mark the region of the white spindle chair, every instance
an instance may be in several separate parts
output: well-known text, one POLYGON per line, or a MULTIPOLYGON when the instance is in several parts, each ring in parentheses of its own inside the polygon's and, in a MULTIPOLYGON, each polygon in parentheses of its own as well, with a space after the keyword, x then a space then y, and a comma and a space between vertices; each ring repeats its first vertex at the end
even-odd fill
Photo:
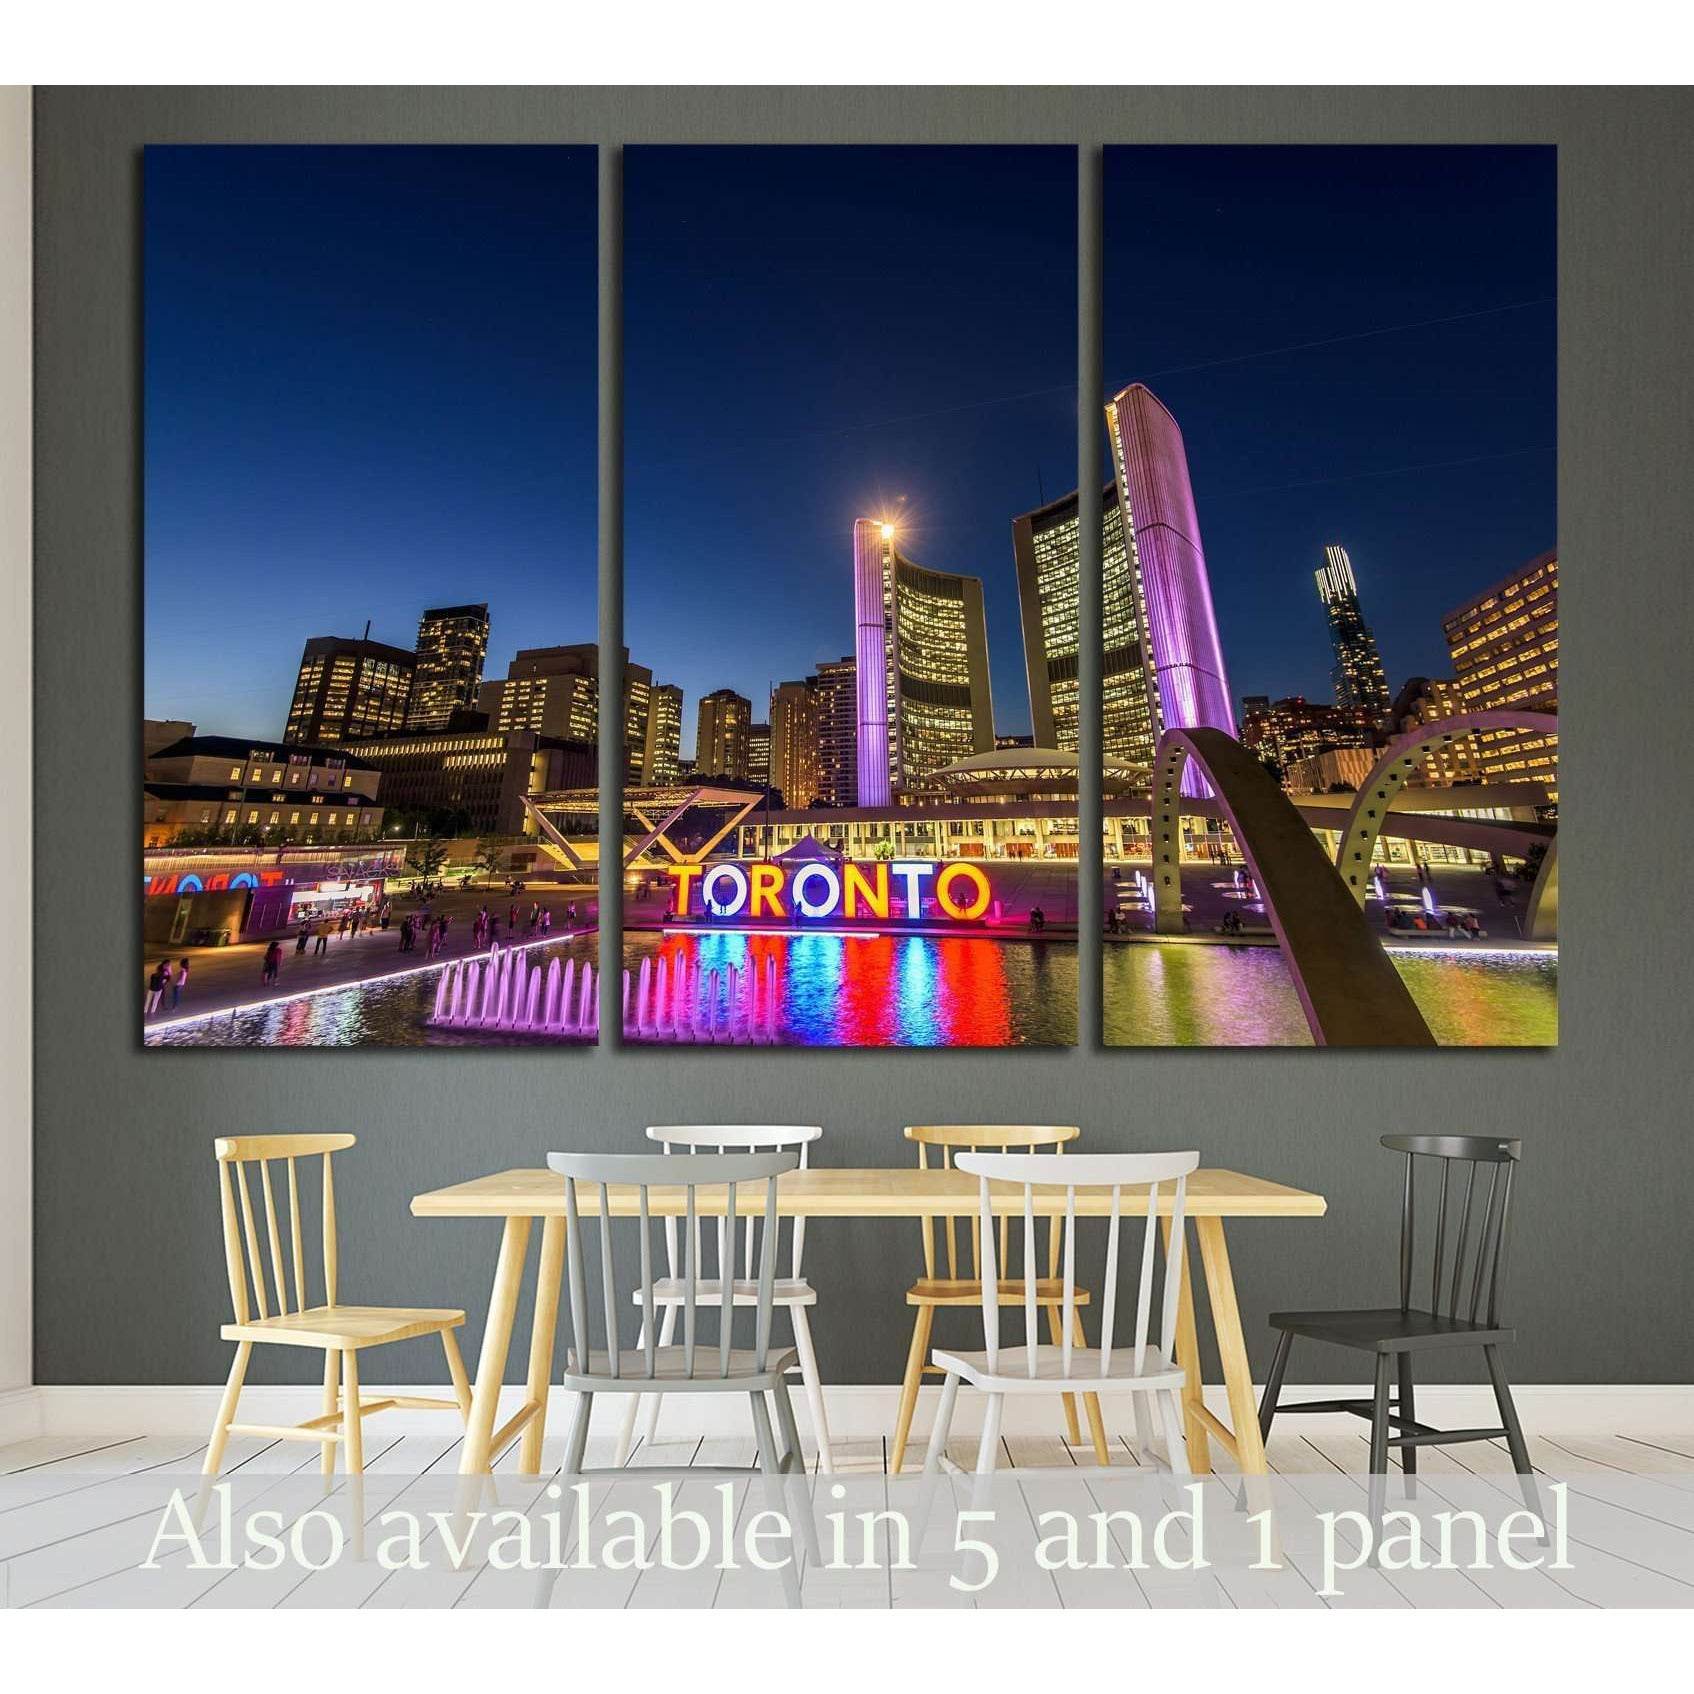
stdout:
POLYGON ((940 1406, 926 1455, 925 1472, 933 1474, 941 1465, 961 1380, 989 1396, 976 1467, 979 1475, 994 1471, 1006 1394, 1130 1394, 1138 1410, 1140 1395, 1154 1402, 1163 1428, 1170 1471, 1187 1474, 1181 1396, 1186 1374, 1174 1359, 1187 1177, 1199 1164, 1195 1151, 1152 1154, 962 1154, 955 1166, 980 1177, 980 1236, 985 1259, 982 1302, 985 1348, 979 1352, 933 1351, 933 1362, 945 1375, 940 1406), (1075 1344, 1077 1193, 1082 1190, 1111 1192, 1101 1299, 1101 1345, 1095 1349, 1075 1344), (1002 1347, 999 1330, 1001 1303, 989 1295, 997 1276, 992 1185, 997 1182, 1022 1185, 1024 1284, 1022 1346, 1002 1347), (1034 1192, 1036 1185, 1063 1189, 1065 1200, 1062 1256, 1063 1316, 1058 1343, 1038 1343, 1034 1192), (1149 1184, 1149 1199, 1141 1253, 1133 1345, 1115 1345, 1122 1189, 1149 1184), (1161 1185, 1175 1183, 1170 1203, 1171 1237, 1166 1258, 1158 1339, 1150 1337, 1150 1323, 1161 1185))
MULTIPOLYGON (((819 1471, 832 1473, 833 1459, 822 1391, 807 1309, 816 1303, 817 1293, 801 1273, 806 1220, 796 1217, 791 1224, 789 1272, 774 1281, 773 1304, 789 1311, 800 1374, 817 1445, 819 1471)), ((662 1146, 665 1154, 796 1151, 801 1169, 807 1168, 810 1144, 822 1137, 820 1125, 654 1125, 645 1130, 648 1138, 662 1146)), ((678 1218, 663 1219, 667 1274, 652 1284, 652 1302, 660 1311, 658 1345, 669 1346, 686 1296, 678 1218)), ((629 1398, 620 1429, 614 1464, 624 1465, 632 1448, 638 1407, 645 1405, 643 1444, 654 1443, 663 1393, 653 1393, 629 1398)), ((741 1276, 734 1280, 733 1304, 744 1307, 758 1304, 758 1284, 755 1267, 756 1217, 750 1213, 744 1219, 744 1239, 740 1244, 741 1276)), ((722 1279, 700 1280, 695 1296, 700 1306, 720 1306, 723 1296, 722 1279)), ((738 1244, 726 1240, 726 1219, 716 1219, 718 1264, 732 1264, 738 1244)), ((633 1298, 640 1304, 643 1291, 636 1289, 633 1298)), ((646 1344, 645 1325, 637 1344, 646 1344)))

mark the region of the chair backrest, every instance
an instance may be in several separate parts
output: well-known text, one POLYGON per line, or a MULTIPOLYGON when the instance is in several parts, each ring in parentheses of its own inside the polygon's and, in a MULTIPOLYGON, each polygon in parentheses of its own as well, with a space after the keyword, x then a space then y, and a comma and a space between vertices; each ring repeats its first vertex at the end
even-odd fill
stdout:
MULTIPOLYGON (((646 1137, 663 1145, 666 1155, 681 1151, 692 1155, 715 1149, 719 1152, 798 1150, 800 1169, 808 1168, 809 1145, 823 1135, 821 1126, 785 1125, 656 1125, 647 1127, 646 1137)), ((790 1278, 801 1278, 806 1219, 798 1216, 790 1222, 790 1278)), ((745 1219, 741 1275, 746 1281, 754 1277, 756 1220, 750 1213, 745 1219)), ((679 1275, 678 1220, 668 1217, 664 1221, 668 1276, 679 1275)), ((725 1220, 719 1219, 719 1263, 726 1263, 730 1257, 725 1220)), ((777 1249, 780 1257, 780 1223, 777 1249)))
POLYGON ((1171 1237, 1165 1259, 1157 1350, 1164 1358, 1173 1358, 1184 1246, 1186 1178, 1199 1164, 1197 1151, 1148 1154, 961 1154, 956 1167, 979 1176, 980 1232, 984 1245, 982 1312, 990 1370, 998 1370, 1000 1307, 995 1288, 997 1276, 992 1186, 995 1181, 1022 1185, 1024 1326, 1028 1376, 1036 1376, 1037 1351, 1034 1187, 1061 1187, 1065 1196, 1062 1263, 1063 1301, 1060 1348, 1063 1375, 1071 1376, 1076 1303, 1076 1197, 1079 1190, 1110 1190, 1111 1198, 1102 1281, 1099 1377, 1109 1376, 1115 1336, 1122 1188, 1147 1184, 1149 1191, 1136 1298, 1134 1361, 1139 1373, 1150 1341, 1151 1296, 1155 1275, 1160 1187, 1172 1182, 1171 1237))
POLYGON ((657 1332, 653 1274, 651 1190, 682 1187, 686 1200, 683 1214, 684 1374, 689 1379, 728 1376, 736 1307, 727 1290, 716 1307, 699 1307, 698 1288, 703 1276, 702 1233, 699 1228, 698 1191, 703 1186, 726 1187, 726 1230, 718 1236, 717 1276, 726 1283, 733 1278, 733 1264, 724 1262, 726 1247, 732 1261, 738 1206, 737 1183, 763 1183, 763 1228, 754 1323, 755 1367, 763 1371, 769 1351, 776 1259, 777 1178, 799 1166, 799 1155, 791 1150, 725 1154, 548 1154, 548 1165, 566 1179, 567 1265, 573 1345, 578 1375, 623 1378, 619 1320, 620 1300, 612 1250, 608 1190, 613 1183, 637 1188, 640 1263, 638 1284, 644 1332, 642 1380, 652 1380, 657 1374, 657 1332), (578 1185, 594 1187, 598 1223, 604 1371, 595 1369, 590 1319, 589 1284, 583 1248, 583 1213, 578 1185), (700 1311, 718 1312, 716 1347, 706 1352, 699 1347, 700 1311))
MULTIPOLYGON (((940 1168, 952 1168, 958 1155, 966 1153, 1019 1151, 1034 1155, 1044 1148, 1062 1149, 1081 1134, 1078 1126, 1005 1124, 907 1125, 903 1135, 917 1146, 919 1169, 932 1169, 930 1148, 938 1149, 940 1168)), ((925 1215, 920 1222, 925 1277, 936 1278, 935 1219, 925 1215)), ((947 1279, 961 1280, 954 1216, 943 1218, 947 1279)), ((981 1279, 980 1217, 972 1216, 968 1266, 962 1277, 973 1282, 981 1279)), ((1055 1218, 1049 1229, 1047 1277, 1057 1276, 1060 1241, 1058 1222, 1055 1218)), ((998 1260, 1002 1274, 1009 1274, 1010 1256, 1009 1219, 1001 1218, 998 1260)))
POLYGON ((319 1227, 324 1305, 337 1304, 338 1251, 332 1155, 356 1145, 352 1133, 259 1135, 216 1139, 214 1145, 219 1177, 224 1245, 233 1313, 237 1323, 308 1310, 310 1295, 298 1160, 318 1156, 322 1159, 319 1227), (271 1284, 267 1290, 265 1247, 261 1246, 248 1174, 250 1164, 258 1167, 257 1185, 263 1198, 271 1284), (285 1164, 286 1212, 279 1203, 271 1163, 285 1164), (284 1268, 283 1235, 288 1239, 293 1292, 284 1268))
POLYGON ((1514 1173, 1521 1154, 1521 1140, 1497 1136, 1407 1134, 1381 1136, 1382 1146, 1407 1156, 1403 1187, 1399 1267, 1401 1311, 1410 1311, 1417 1270, 1416 1213, 1417 1166, 1419 1159, 1439 1161, 1439 1185, 1431 1259, 1430 1312, 1440 1312, 1444 1286, 1447 1291, 1447 1317, 1475 1322, 1484 1310, 1487 1324, 1497 1325, 1514 1173), (1489 1167, 1488 1188, 1477 1235, 1468 1290, 1463 1288, 1479 1166, 1489 1167), (1468 1167, 1462 1179, 1463 1197, 1450 1257, 1447 1251, 1449 1196, 1453 1164, 1468 1167))

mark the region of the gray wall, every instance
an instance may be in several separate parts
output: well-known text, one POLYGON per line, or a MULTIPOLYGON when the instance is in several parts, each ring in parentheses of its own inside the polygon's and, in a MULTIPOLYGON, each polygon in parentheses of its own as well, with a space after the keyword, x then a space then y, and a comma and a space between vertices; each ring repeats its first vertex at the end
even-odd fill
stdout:
MULTIPOLYGON (((833 1163, 901 1162, 900 1124, 924 1118, 1075 1118, 1095 1148, 1197 1143, 1205 1158, 1324 1191, 1327 1219, 1235 1225, 1231 1237, 1250 1340, 1262 1369, 1266 1309, 1389 1295, 1395 1162, 1374 1146, 1379 1131, 1435 1125, 1520 1132, 1528 1144, 1511 1283, 1520 1381, 1685 1381, 1694 1376, 1694 1261, 1687 1252, 1686 929, 1676 874, 1688 841, 1691 405, 1686 283, 1694 189, 1687 96, 1633 91, 906 91, 420 91, 42 91, 37 100, 36 1028, 36 1380, 45 1383, 205 1382, 223 1377, 223 1281, 208 1141, 218 1131, 346 1126, 362 1137, 344 1169, 344 1286, 362 1300, 464 1302, 474 1347, 496 1244, 489 1224, 411 1220, 409 1195, 480 1172, 535 1162, 548 1145, 625 1145, 647 1120, 819 1118, 833 1163), (138 1047, 134 899, 140 669, 139 148, 147 141, 634 141, 938 141, 1558 142, 1561 150, 1561 535, 1565 604, 1563 1045, 1549 1053, 1031 1052, 155 1052, 138 1047)), ((826 1376, 847 1383, 897 1379, 908 1333, 901 1293, 917 1258, 912 1224, 824 1222, 808 1236, 824 1298, 817 1329, 826 1376)), ((1332 1381, 1355 1367, 1312 1349, 1294 1374, 1332 1381)), ((254 1375, 276 1381, 311 1361, 263 1357, 254 1375)), ((423 1354, 391 1361, 398 1378, 436 1370, 423 1354)))

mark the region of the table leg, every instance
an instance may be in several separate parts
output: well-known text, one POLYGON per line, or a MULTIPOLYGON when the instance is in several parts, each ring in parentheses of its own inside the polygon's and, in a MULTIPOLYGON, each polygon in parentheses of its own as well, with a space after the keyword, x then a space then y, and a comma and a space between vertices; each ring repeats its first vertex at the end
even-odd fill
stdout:
POLYGON ((543 1222, 530 1348, 526 1400, 536 1408, 524 1430, 519 1465, 521 1474, 539 1475, 552 1369, 565 1244, 565 1217, 549 1215, 543 1222))
POLYGON ((1215 1216, 1195 1219, 1210 1302, 1213 1327, 1224 1375, 1239 1470, 1246 1476, 1263 1476, 1269 1472, 1257 1414, 1250 1363, 1245 1345, 1222 1221, 1215 1216))
MULTIPOLYGON (((1196 1408, 1203 1406, 1203 1382, 1198 1343, 1191 1271, 1185 1238, 1179 1271, 1180 1277, 1176 1345, 1176 1360, 1183 1367, 1185 1378, 1182 1392, 1185 1438, 1191 1475, 1202 1476, 1211 1473, 1210 1438, 1203 1419, 1197 1415, 1196 1408)), ((1168 1216, 1161 1221, 1167 1260, 1171 1243, 1171 1222, 1168 1216)))
POLYGON ((462 1450, 460 1475, 485 1475, 490 1469, 490 1449, 531 1226, 531 1217, 515 1215, 506 1217, 473 1391, 471 1415, 462 1450))

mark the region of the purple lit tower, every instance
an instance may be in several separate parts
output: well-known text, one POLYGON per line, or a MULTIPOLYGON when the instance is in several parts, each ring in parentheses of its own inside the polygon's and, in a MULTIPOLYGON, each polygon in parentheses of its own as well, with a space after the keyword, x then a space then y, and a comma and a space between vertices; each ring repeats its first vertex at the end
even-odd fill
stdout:
POLYGON ((861 518, 854 524, 854 592, 856 639, 857 729, 857 803, 864 808, 890 805, 888 632, 891 614, 887 586, 892 570, 893 526, 861 518))
MULTIPOLYGON (((1155 730, 1209 726, 1234 735, 1235 719, 1216 623, 1183 440, 1174 418, 1145 385, 1131 384, 1105 407, 1115 478, 1130 547, 1130 565, 1142 602, 1155 730)), ((1192 792, 1205 792, 1191 766, 1185 785, 1192 792)))

